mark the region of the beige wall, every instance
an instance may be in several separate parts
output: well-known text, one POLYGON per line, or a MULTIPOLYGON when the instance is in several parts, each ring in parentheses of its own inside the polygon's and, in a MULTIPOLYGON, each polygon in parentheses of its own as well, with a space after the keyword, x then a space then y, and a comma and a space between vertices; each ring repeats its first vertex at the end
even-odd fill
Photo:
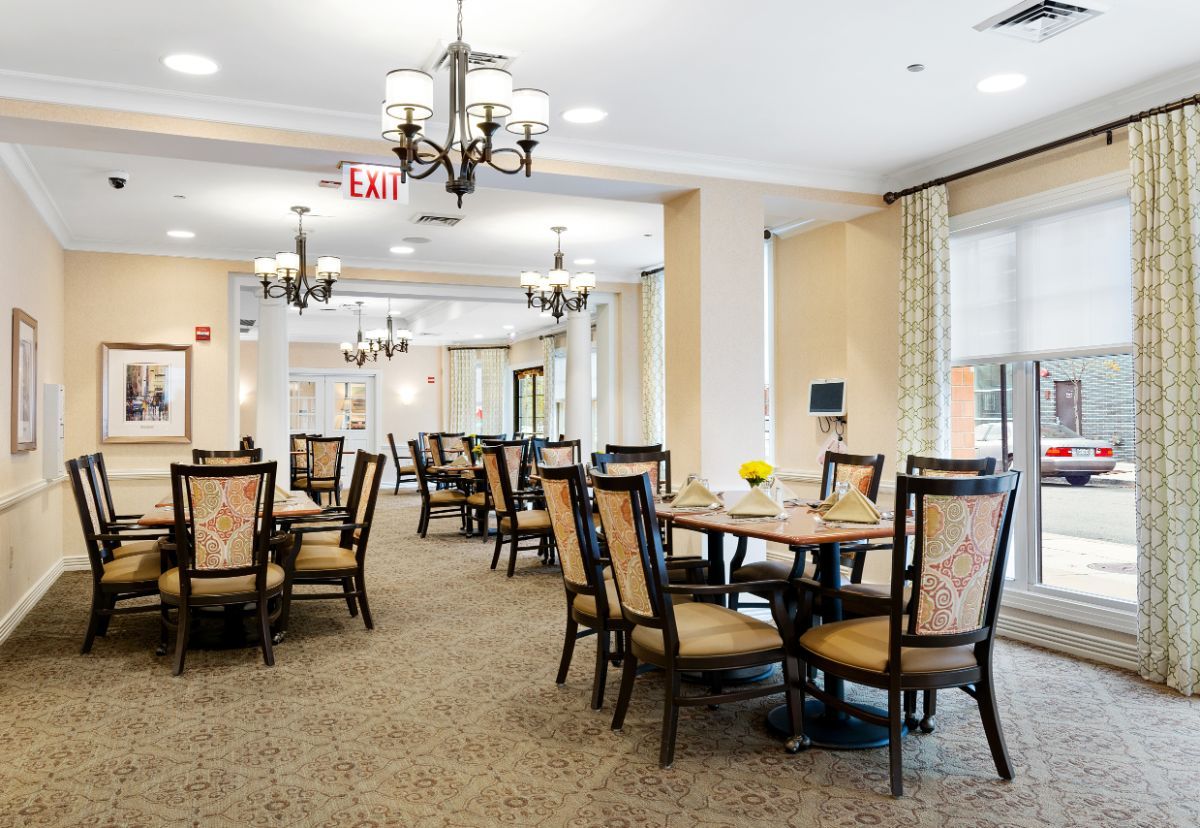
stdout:
MULTIPOLYGON (((3 374, 0 413, 0 438, 5 442, 0 452, 0 505, 0 524, 0 623, 19 605, 23 597, 56 567, 63 554, 62 514, 68 488, 62 481, 45 485, 42 455, 49 443, 41 421, 41 384, 64 382, 64 257, 62 249, 13 180, 0 165, 0 250, 4 251, 5 265, 0 271, 0 316, 4 323, 0 339, 0 364, 3 374), (10 405, 11 319, 13 306, 30 314, 38 323, 37 392, 39 396, 38 451, 10 454, 10 405), (31 496, 10 500, 21 492, 32 492, 31 496)), ((68 554, 83 554, 83 548, 71 548, 68 554)))
POLYGON ((510 366, 517 367, 530 367, 543 364, 543 351, 541 339, 537 336, 511 343, 508 356, 510 366))

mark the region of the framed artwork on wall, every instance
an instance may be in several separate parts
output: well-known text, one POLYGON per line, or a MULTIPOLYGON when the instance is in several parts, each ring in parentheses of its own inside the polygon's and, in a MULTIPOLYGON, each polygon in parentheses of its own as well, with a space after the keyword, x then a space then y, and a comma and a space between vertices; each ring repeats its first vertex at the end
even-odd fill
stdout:
POLYGON ((191 345, 101 343, 101 385, 100 389, 101 443, 191 443, 191 367, 192 349, 191 345))
POLYGON ((37 410, 38 404, 37 371, 37 320, 22 310, 14 307, 12 311, 12 364, 11 387, 11 453, 34 451, 37 447, 37 410))

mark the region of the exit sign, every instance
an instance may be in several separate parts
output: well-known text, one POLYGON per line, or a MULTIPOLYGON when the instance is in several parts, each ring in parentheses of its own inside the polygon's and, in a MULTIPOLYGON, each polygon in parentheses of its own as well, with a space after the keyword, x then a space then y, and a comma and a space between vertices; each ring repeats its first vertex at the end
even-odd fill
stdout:
POLYGON ((401 171, 398 167, 353 163, 347 163, 342 165, 342 182, 341 191, 345 199, 379 201, 408 204, 408 184, 401 181, 401 171))

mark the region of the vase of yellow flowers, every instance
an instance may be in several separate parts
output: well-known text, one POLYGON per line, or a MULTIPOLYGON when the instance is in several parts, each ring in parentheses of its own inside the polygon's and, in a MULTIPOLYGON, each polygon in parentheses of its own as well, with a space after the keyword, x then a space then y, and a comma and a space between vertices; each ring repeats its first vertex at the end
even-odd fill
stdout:
POLYGON ((767 482, 773 472, 773 467, 764 461, 758 460, 754 460, 743 463, 739 469, 739 476, 746 481, 752 489, 760 486, 767 482))

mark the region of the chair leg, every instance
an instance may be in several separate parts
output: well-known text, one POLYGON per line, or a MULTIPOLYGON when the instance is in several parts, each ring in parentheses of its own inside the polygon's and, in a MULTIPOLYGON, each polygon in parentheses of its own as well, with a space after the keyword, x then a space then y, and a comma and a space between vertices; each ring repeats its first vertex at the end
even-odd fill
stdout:
POLYGON ((353 579, 350 576, 342 579, 343 592, 347 594, 345 598, 349 611, 351 617, 357 617, 358 611, 356 600, 354 596, 350 594, 354 591, 353 579))
POLYGON ((97 633, 100 637, 106 637, 112 618, 111 614, 116 605, 117 597, 115 594, 102 594, 102 602, 97 633))
POLYGON ((490 513, 487 509, 483 509, 481 514, 480 521, 480 532, 483 544, 486 544, 489 536, 489 531, 490 513))
POLYGON ((889 691, 888 700, 889 734, 889 747, 891 792, 894 797, 899 797, 903 795, 902 745, 902 729, 903 725, 902 706, 902 694, 900 690, 889 691))
POLYGON ((293 582, 291 578, 287 578, 281 598, 280 612, 276 622, 277 631, 275 641, 281 641, 286 634, 290 615, 290 607, 292 598, 293 582))
POLYGON ((496 537, 496 540, 494 552, 490 568, 494 571, 497 567, 504 541, 503 535, 498 529, 496 537))
POLYGON ((572 658, 574 648, 578 633, 578 622, 570 615, 570 603, 568 603, 568 613, 563 645, 559 668, 555 683, 560 686, 565 684, 572 658))
POLYGON ((264 596, 258 602, 258 610, 261 644, 265 666, 274 667, 273 647, 268 608, 268 602, 264 596))
POLYGON ((803 662, 793 656, 784 660, 784 673, 789 689, 788 693, 790 725, 794 735, 785 742, 785 751, 790 754, 796 754, 811 747, 811 740, 803 731, 803 713, 805 708, 807 667, 803 662))
POLYGON ((91 650, 98 631, 100 620, 100 610, 103 605, 103 596, 98 585, 93 583, 93 592, 88 625, 83 644, 81 650, 81 654, 88 654, 91 650))
POLYGON ((740 593, 732 593, 728 595, 729 608, 735 611, 739 611, 740 599, 740 593))
POLYGON ((910 690, 903 693, 904 713, 904 723, 910 732, 915 732, 918 726, 918 721, 916 714, 917 690, 910 690))
POLYGON ((984 680, 976 683, 976 697, 985 731, 998 775, 1007 780, 1013 779, 1014 772, 1003 735, 990 674, 984 680))
POLYGON ((667 671, 664 682, 665 687, 661 742, 659 759, 661 768, 670 768, 673 764, 679 709, 676 703, 680 690, 680 678, 678 673, 672 665, 667 671))
POLYGON ((514 575, 518 549, 519 532, 514 531, 511 537, 509 559, 507 570, 507 577, 511 578, 514 575))
POLYGON ((623 727, 624 720, 628 709, 637 672, 638 660, 632 652, 628 652, 623 663, 621 682, 618 698, 611 726, 612 731, 620 731, 623 727))
POLYGON ((607 669, 609 660, 610 634, 607 630, 597 630, 596 637, 596 660, 591 705, 591 709, 598 710, 602 708, 607 678, 607 669))
POLYGON ((178 677, 183 671, 187 647, 190 622, 190 613, 186 604, 180 604, 178 610, 175 661, 173 674, 178 677))
POLYGON ((934 731, 935 725, 937 690, 924 690, 923 707, 923 716, 918 725, 922 733, 930 733, 934 731))
POLYGON ((366 628, 370 630, 374 628, 373 619, 370 612, 365 584, 365 573, 359 572, 355 577, 355 585, 359 593, 358 600, 366 628))
POLYGON ((430 505, 428 499, 423 499, 421 517, 420 515, 418 530, 419 534, 422 539, 426 538, 429 520, 430 505))

